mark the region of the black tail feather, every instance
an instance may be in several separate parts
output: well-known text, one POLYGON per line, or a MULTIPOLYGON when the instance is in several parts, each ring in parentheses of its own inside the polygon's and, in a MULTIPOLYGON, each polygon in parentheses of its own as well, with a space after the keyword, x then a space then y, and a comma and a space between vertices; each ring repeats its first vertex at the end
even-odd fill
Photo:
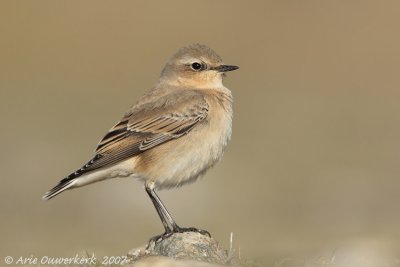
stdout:
POLYGON ((42 198, 44 200, 48 200, 54 197, 64 191, 72 187, 74 182, 74 180, 70 180, 66 181, 62 181, 53 188, 48 191, 42 198))

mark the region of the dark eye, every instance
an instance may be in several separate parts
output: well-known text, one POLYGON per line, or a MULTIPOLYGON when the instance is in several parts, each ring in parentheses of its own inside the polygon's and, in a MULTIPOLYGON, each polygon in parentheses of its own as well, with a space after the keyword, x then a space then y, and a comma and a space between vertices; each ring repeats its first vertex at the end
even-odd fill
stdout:
POLYGON ((202 69, 203 67, 203 65, 201 63, 195 62, 191 64, 191 68, 196 71, 198 71, 202 69))

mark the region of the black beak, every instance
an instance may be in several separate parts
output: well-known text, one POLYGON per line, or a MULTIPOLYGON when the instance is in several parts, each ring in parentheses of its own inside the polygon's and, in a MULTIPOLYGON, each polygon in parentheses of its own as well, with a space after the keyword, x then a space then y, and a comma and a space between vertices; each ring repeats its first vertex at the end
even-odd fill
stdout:
POLYGON ((238 66, 230 65, 221 65, 219 66, 214 68, 216 71, 221 72, 225 72, 232 71, 240 68, 238 66))

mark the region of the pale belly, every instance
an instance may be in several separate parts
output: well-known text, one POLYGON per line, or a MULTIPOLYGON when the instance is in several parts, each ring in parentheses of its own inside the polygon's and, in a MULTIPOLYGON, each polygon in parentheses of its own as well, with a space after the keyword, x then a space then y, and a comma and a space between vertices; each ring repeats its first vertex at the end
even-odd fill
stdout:
POLYGON ((177 187, 194 181, 222 158, 224 151, 231 136, 231 116, 228 115, 201 126, 182 137, 162 145, 158 146, 156 150, 151 151, 151 160, 146 168, 139 175, 146 182, 154 182, 155 188, 161 189, 166 188, 177 187))

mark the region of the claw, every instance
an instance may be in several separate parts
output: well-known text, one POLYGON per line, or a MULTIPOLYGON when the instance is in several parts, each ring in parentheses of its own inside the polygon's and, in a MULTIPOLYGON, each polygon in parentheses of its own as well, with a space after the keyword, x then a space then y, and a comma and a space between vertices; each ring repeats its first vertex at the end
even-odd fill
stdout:
POLYGON ((211 235, 208 231, 201 229, 193 228, 195 227, 182 228, 178 226, 176 226, 171 232, 171 230, 160 235, 157 235, 149 239, 149 242, 146 248, 147 250, 150 246, 150 244, 154 243, 154 244, 158 242, 166 239, 173 235, 175 233, 195 232, 199 233, 206 236, 211 237, 211 235))
POLYGON ((175 232, 181 233, 188 232, 195 232, 199 233, 203 235, 208 235, 206 236, 211 237, 211 234, 207 231, 202 229, 198 229, 193 227, 183 228, 179 227, 172 230, 175 232))
POLYGON ((172 232, 164 232, 163 234, 154 236, 151 238, 149 240, 147 247, 147 249, 152 242, 156 243, 165 239, 169 237, 174 233, 172 232))

